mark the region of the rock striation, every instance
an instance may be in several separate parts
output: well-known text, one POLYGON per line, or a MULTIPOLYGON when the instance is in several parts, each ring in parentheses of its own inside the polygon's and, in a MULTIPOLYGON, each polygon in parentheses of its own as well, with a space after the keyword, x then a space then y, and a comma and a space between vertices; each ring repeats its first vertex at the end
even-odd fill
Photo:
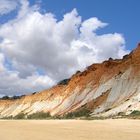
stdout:
POLYGON ((70 78, 60 82, 59 84, 49 89, 30 95, 23 96, 19 99, 9 100, 0 100, 0 117, 16 116, 18 114, 23 113, 28 115, 39 112, 49 112, 52 116, 59 115, 63 115, 78 110, 83 107, 90 110, 92 116, 96 115, 101 116, 109 116, 116 115, 122 112, 125 114, 129 114, 135 110, 140 110, 140 44, 138 44, 137 48, 128 55, 124 56, 123 59, 110 59, 101 63, 94 64, 88 67, 85 71, 81 72, 79 71, 70 78))

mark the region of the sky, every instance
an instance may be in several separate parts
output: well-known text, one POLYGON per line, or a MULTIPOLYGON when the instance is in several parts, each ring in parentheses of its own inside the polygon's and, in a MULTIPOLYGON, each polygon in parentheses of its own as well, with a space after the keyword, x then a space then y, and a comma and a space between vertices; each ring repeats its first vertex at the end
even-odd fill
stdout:
POLYGON ((49 88, 56 84, 61 80, 69 77, 78 70, 84 71, 86 67, 94 63, 101 62, 111 57, 114 58, 121 58, 135 48, 140 39, 139 40, 140 27, 139 9, 140 1, 138 0, 95 0, 72 0, 70 1, 62 0, 0 0, 0 79, 0 96, 9 95, 9 96, 16 95, 27 94, 49 88))

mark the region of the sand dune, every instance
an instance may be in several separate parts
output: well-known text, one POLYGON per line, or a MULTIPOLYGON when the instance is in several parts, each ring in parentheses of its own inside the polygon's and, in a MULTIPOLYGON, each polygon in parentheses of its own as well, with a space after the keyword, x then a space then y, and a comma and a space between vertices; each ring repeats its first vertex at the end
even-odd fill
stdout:
POLYGON ((3 140, 139 140, 140 138, 140 120, 130 120, 124 119, 126 120, 99 120, 93 121, 73 120, 42 120, 27 120, 12 121, 8 120, 4 121, 0 121, 0 139, 3 140))

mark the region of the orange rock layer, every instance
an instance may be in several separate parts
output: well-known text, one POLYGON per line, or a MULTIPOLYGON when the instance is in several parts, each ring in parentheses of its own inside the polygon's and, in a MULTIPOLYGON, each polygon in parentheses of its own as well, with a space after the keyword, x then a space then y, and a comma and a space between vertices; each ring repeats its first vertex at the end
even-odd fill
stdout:
POLYGON ((138 47, 128 55, 124 56, 123 59, 114 59, 116 60, 110 59, 100 64, 94 64, 88 67, 85 71, 81 72, 79 71, 71 77, 70 81, 66 84, 62 85, 63 84, 57 85, 47 90, 42 91, 37 93, 33 95, 29 95, 25 96, 20 99, 12 100, 0 100, 0 117, 15 116, 20 113, 24 113, 28 115, 33 113, 40 112, 49 112, 53 115, 62 115, 79 109, 84 106, 92 112, 91 115, 100 115, 105 116, 116 115, 120 112, 125 112, 123 113, 128 114, 135 110, 140 110, 140 44, 138 44, 138 47))

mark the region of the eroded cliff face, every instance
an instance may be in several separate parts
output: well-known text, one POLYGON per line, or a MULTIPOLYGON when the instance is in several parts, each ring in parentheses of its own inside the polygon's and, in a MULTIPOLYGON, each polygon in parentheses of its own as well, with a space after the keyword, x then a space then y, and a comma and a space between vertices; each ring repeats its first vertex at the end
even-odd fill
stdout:
POLYGON ((24 113, 28 115, 38 112, 50 112, 51 116, 58 115, 62 115, 79 109, 84 106, 85 107, 92 112, 91 115, 105 116, 116 115, 120 112, 123 112, 127 114, 131 113, 134 110, 140 110, 140 43, 137 48, 128 55, 124 56, 122 60, 120 59, 115 60, 111 59, 100 64, 94 64, 90 66, 83 72, 78 72, 74 75, 73 75, 68 83, 63 85, 64 84, 57 85, 47 90, 42 91, 33 95, 29 95, 25 96, 20 99, 12 100, 0 100, 0 117, 15 116, 20 113, 24 113))

